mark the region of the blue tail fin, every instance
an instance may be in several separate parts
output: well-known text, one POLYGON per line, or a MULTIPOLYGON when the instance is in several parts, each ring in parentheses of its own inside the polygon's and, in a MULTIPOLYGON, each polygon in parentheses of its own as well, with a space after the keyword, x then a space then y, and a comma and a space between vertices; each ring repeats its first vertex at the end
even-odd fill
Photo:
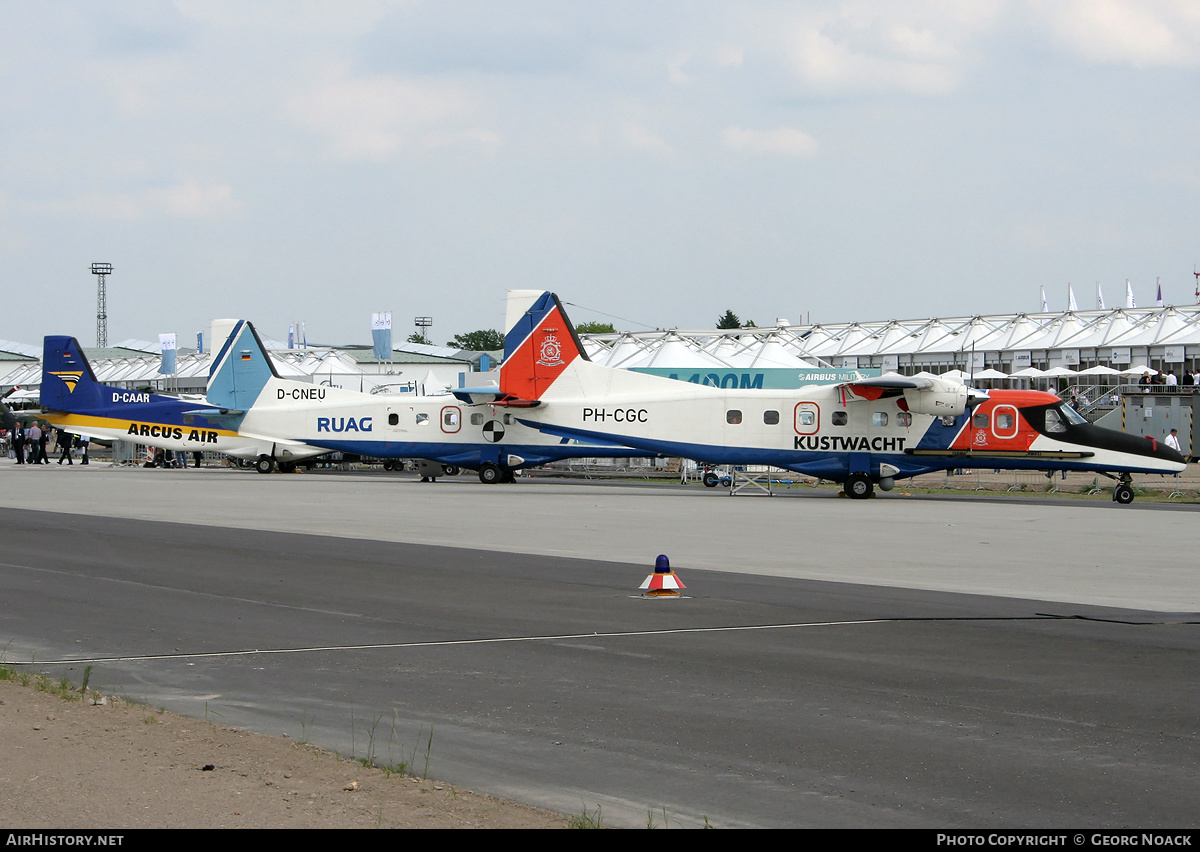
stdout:
POLYGON ((98 382, 77 340, 66 336, 45 336, 44 341, 40 403, 44 409, 66 412, 96 410, 104 405, 103 393, 104 387, 98 382))
POLYGON ((214 329, 226 325, 230 330, 213 362, 208 382, 207 397, 209 404, 220 408, 241 411, 249 410, 254 404, 268 381, 278 375, 263 345, 250 322, 239 320, 228 326, 226 321, 214 322, 214 329))

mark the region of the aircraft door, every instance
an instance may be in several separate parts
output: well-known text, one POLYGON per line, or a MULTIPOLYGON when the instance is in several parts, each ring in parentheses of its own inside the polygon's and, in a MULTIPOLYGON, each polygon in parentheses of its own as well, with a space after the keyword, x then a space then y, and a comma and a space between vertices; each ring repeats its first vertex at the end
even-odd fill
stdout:
POLYGON ((814 435, 820 430, 820 412, 818 404, 814 402, 801 402, 796 404, 794 411, 794 424, 795 432, 799 435, 814 435))
POLYGON ((989 442, 994 449, 1027 450, 1037 434, 1021 416, 1018 408, 1012 405, 1004 404, 995 406, 991 412, 990 437, 989 442))

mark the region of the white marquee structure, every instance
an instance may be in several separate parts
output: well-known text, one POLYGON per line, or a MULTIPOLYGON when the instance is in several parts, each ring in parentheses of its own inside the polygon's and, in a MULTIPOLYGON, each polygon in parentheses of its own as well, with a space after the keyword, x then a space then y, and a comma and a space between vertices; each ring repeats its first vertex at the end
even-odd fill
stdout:
POLYGON ((590 358, 613 367, 683 366, 704 367, 714 362, 730 367, 842 368, 877 368, 909 374, 925 371, 939 374, 952 369, 995 369, 1008 374, 1027 368, 1069 367, 1072 371, 1101 365, 1124 371, 1133 365, 1147 365, 1159 370, 1194 371, 1200 362, 1200 305, 1158 307, 821 324, 722 331, 714 330, 637 332, 583 336, 590 358), (682 364, 684 353, 690 353, 693 360, 682 364))
MULTIPOLYGON (((1008 374, 1044 375, 1042 371, 1064 367, 1076 372, 1102 366, 1129 374, 1133 367, 1194 372, 1200 364, 1200 305, 838 323, 730 330, 680 330, 584 335, 584 345, 591 359, 614 367, 775 369, 877 368, 911 375, 925 371, 936 375, 958 368, 981 379, 981 370, 992 369, 1008 374)), ((412 389, 421 384, 458 387, 459 374, 472 368, 469 353, 442 347, 420 347, 408 343, 393 362, 378 362, 368 349, 313 348, 291 349, 271 347, 279 372, 286 377, 368 391, 412 389)), ((167 392, 203 392, 210 356, 179 350, 175 375, 158 374, 160 358, 150 345, 133 342, 104 351, 87 350, 100 381, 126 387, 152 386, 167 392)), ((40 379, 40 347, 0 341, 0 392, 20 385, 18 397, 35 395, 40 379)))

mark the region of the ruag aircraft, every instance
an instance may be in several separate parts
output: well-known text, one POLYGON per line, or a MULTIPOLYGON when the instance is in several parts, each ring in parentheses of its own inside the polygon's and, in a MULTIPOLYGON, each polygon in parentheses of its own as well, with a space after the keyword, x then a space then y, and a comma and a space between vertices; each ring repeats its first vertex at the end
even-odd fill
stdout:
POLYGON ((64 336, 46 336, 44 340, 40 402, 47 420, 66 431, 103 440, 124 440, 167 450, 219 452, 244 460, 279 459, 283 464, 293 466, 299 461, 327 453, 326 449, 288 440, 241 433, 197 413, 203 403, 160 394, 113 387, 99 382, 75 338, 64 336))
MULTIPOLYGON (((616 446, 604 441, 576 440, 543 434, 536 429, 523 426, 500 404, 469 405, 452 395, 424 396, 367 393, 280 378, 251 323, 240 320, 218 320, 213 323, 213 339, 225 341, 212 363, 207 392, 208 408, 196 413, 243 433, 285 435, 294 441, 374 458, 427 460, 443 465, 475 470, 483 483, 513 481, 515 470, 569 458, 598 457, 653 457, 655 453, 616 446)), ((488 396, 497 396, 493 387, 488 396)))
POLYGON ((714 464, 768 465, 841 483, 847 496, 870 498, 876 485, 890 491, 897 479, 960 467, 1096 472, 1118 481, 1112 498, 1123 505, 1132 501, 1131 473, 1175 474, 1187 467, 1180 453, 1153 440, 1094 426, 1055 395, 1039 391, 977 390, 944 379, 908 377, 895 374, 826 386, 807 386, 791 391, 716 388, 606 367, 589 361, 557 296, 544 291, 509 291, 507 357, 499 392, 509 404, 526 406, 520 421, 549 435, 604 441, 714 464))

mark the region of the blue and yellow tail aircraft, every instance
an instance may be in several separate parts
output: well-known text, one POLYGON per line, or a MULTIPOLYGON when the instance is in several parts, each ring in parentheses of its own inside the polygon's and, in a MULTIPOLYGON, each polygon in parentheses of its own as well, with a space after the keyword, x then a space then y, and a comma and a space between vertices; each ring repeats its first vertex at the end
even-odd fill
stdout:
POLYGON ((267 436, 245 434, 204 416, 198 410, 205 407, 204 403, 146 391, 135 391, 103 384, 98 381, 77 340, 67 336, 46 336, 44 342, 40 403, 49 422, 66 431, 102 440, 124 440, 167 450, 220 452, 236 458, 255 461, 267 457, 286 465, 327 453, 327 449, 267 436))

